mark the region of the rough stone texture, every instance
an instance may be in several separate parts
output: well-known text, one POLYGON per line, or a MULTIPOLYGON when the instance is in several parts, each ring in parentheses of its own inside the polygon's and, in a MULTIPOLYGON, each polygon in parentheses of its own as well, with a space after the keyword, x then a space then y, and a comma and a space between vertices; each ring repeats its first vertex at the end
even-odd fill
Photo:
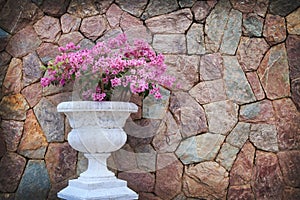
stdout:
POLYGON ((65 13, 60 19, 62 32, 64 33, 68 33, 74 31, 78 31, 80 26, 81 20, 80 18, 74 16, 67 13, 65 13))
POLYGON ((20 141, 22 135, 24 122, 9 120, 10 121, 4 120, 2 120, 1 123, 0 132, 6 144, 6 150, 11 151, 16 151, 20 141))
POLYGON ((224 83, 222 79, 217 79, 219 80, 208 81, 204 81, 199 83, 189 91, 189 93, 192 97, 196 99, 196 101, 200 103, 201 104, 206 104, 211 102, 222 101, 226 100, 227 97, 225 91, 224 83))
POLYGON ((163 199, 171 199, 180 193, 182 185, 181 181, 181 177, 183 172, 183 167, 181 162, 177 160, 177 159, 174 154, 168 153, 166 154, 158 154, 157 161, 158 169, 156 172, 156 182, 154 191, 157 195, 163 199), (169 164, 165 165, 166 162, 169 162, 169 164), (159 166, 161 165, 165 166, 163 167, 159 166))
POLYGON ((282 97, 289 96, 290 94, 289 71, 289 67, 288 65, 286 49, 284 44, 281 44, 274 46, 267 52, 260 65, 257 72, 267 97, 270 99, 274 99, 282 97))
POLYGON ((76 31, 72 32, 71 32, 67 34, 63 34, 60 38, 58 42, 59 46, 66 46, 68 43, 73 42, 76 46, 84 37, 80 32, 76 31))
POLYGON ((286 17, 287 23, 287 29, 289 34, 295 34, 300 35, 300 8, 297 9, 297 10, 290 14, 286 17))
POLYGON ((230 2, 231 1, 224 0, 220 0, 215 7, 209 15, 206 20, 205 32, 206 34, 205 40, 206 48, 208 52, 217 52, 220 46, 228 18, 229 12, 231 7, 230 2))
POLYGON ((152 193, 146 193, 143 192, 139 193, 139 198, 145 200, 162 200, 162 199, 152 193))
POLYGON ((180 123, 180 130, 183 138, 189 137, 207 131, 207 127, 205 114, 203 108, 187 93, 183 92, 179 92, 171 95, 170 110, 173 114, 176 120, 181 122, 180 123))
POLYGON ((208 199, 226 199, 226 190, 228 186, 229 181, 228 174, 224 168, 217 163, 212 161, 200 163, 194 166, 190 166, 185 168, 185 172, 183 176, 183 191, 187 197, 192 197, 208 199))
POLYGON ((238 105, 236 104, 231 101, 218 101, 220 102, 215 102, 204 105, 204 109, 207 117, 208 125, 209 129, 208 127, 209 132, 226 135, 231 131, 238 121, 238 105))
POLYGON ((277 44, 285 40, 286 36, 286 31, 285 20, 284 18, 277 15, 275 15, 267 14, 266 17, 264 26, 263 35, 266 39, 268 42, 268 43, 272 45, 277 44))
POLYGON ((17 58, 12 58, 6 73, 6 75, 3 82, 2 89, 3 93, 5 94, 9 93, 16 94, 20 92, 23 86, 22 79, 22 60, 21 60, 17 58))
POLYGON ((92 16, 99 14, 102 14, 106 12, 112 2, 112 0, 93 1, 92 0, 84 1, 85 2, 75 0, 71 0, 70 4, 68 8, 67 12, 78 17, 83 18, 89 17, 92 16))
POLYGON ((198 22, 203 22, 210 12, 212 8, 213 7, 214 7, 217 2, 217 1, 214 0, 210 2, 212 3, 205 1, 196 1, 193 5, 191 9, 192 13, 193 12, 195 20, 198 22))
POLYGON ((36 53, 31 53, 24 57, 23 58, 23 77, 24 86, 26 86, 30 84, 38 81, 42 76, 42 71, 40 68, 42 64, 39 59, 36 53))
POLYGON ((59 55, 58 48, 58 46, 51 43, 42 43, 37 50, 37 53, 39 57, 43 64, 47 64, 48 62, 49 61, 53 59, 58 55, 59 55))
POLYGON ((127 181, 129 187, 135 191, 136 192, 153 192, 154 188, 155 178, 154 174, 148 173, 146 173, 142 171, 138 172, 133 172, 135 173, 127 172, 122 172, 118 174, 118 178, 122 179, 127 181))
POLYGON ((195 4, 196 0, 179 0, 178 2, 180 7, 191 7, 195 4))
POLYGON ((0 103, 0 117, 3 119, 21 120, 25 120, 26 116, 26 112, 29 108, 29 106, 26 101, 22 94, 15 94, 17 95, 12 95, 3 97, 0 103))
POLYGON ((213 54, 205 54, 205 55, 201 57, 200 66, 200 80, 203 81, 207 81, 212 80, 219 79, 223 77, 223 58, 222 58, 220 53, 217 53, 213 54))
POLYGON ((50 182, 48 173, 45 164, 46 163, 42 160, 30 160, 27 164, 19 186, 17 191, 15 199, 17 200, 28 199, 46 199, 49 191, 50 189, 50 182))
POLYGON ((249 136, 250 132, 250 123, 239 122, 230 133, 227 137, 226 139, 226 143, 228 143, 240 149, 244 144, 247 140, 249 136))
POLYGON ((5 154, 7 151, 5 141, 1 133, 0 138, 0 158, 2 158, 5 154))
POLYGON ((285 16, 292 12, 294 10, 298 7, 300 6, 300 2, 299 1, 289 0, 272 0, 271 2, 270 0, 270 5, 269 9, 272 14, 276 15, 285 16))
POLYGON ((12 58, 10 54, 9 55, 6 51, 2 51, 1 53, 0 51, 0 66, 4 66, 9 64, 11 60, 11 58, 12 58))
POLYGON ((298 188, 286 188, 284 191, 283 196, 283 200, 298 199, 300 198, 300 189, 298 188))
POLYGON ((205 52, 204 36, 204 32, 203 25, 201 24, 193 23, 191 27, 189 29, 186 36, 187 40, 187 48, 188 54, 204 54, 205 52))
POLYGON ((106 26, 106 22, 105 18, 101 15, 96 15, 98 16, 94 16, 86 18, 83 19, 80 27, 80 31, 88 38, 92 40, 95 40, 102 35, 107 28, 106 26))
POLYGON ((168 0, 162 1, 150 0, 144 12, 141 17, 143 19, 147 19, 152 17, 155 16, 164 14, 169 13, 178 9, 179 6, 178 5, 176 0, 168 0))
POLYGON ((146 144, 148 145, 141 145, 135 148, 136 158, 138 169, 139 169, 146 172, 155 172, 156 168, 156 161, 157 153, 150 144, 146 144))
POLYGON ((128 12, 133 15, 137 17, 140 17, 147 4, 147 0, 133 0, 135 1, 129 0, 117 0, 116 3, 120 5, 120 6, 124 11, 128 12))
POLYGON ((38 37, 32 26, 28 26, 26 27, 14 35, 13 35, 7 45, 6 50, 9 53, 14 57, 21 57, 29 53, 34 51, 41 43, 41 41, 38 37))
POLYGON ((276 199, 281 196, 284 188, 283 187, 283 180, 279 165, 278 160, 275 154, 271 153, 266 153, 261 151, 257 151, 256 153, 255 164, 253 175, 252 189, 257 199, 276 199))
POLYGON ((186 42, 185 35, 183 34, 155 34, 153 38, 153 47, 157 52, 162 53, 173 53, 182 54, 186 53, 186 42))
POLYGON ((145 23, 152 33, 157 34, 162 33, 160 34, 177 33, 185 33, 185 32, 190 26, 192 22, 192 14, 190 10, 191 9, 184 9, 172 13, 151 18, 146 20, 145 23))
POLYGON ((241 37, 241 39, 237 52, 237 57, 240 64, 244 71, 250 71, 257 70, 258 67, 266 51, 268 50, 269 46, 264 39, 260 38, 255 38, 241 37))
POLYGON ((272 102, 268 100, 261 100, 263 101, 256 102, 254 103, 241 106, 240 109, 239 121, 249 122, 256 123, 274 123, 274 110, 272 104, 272 102))
POLYGON ((123 12, 116 4, 112 4, 107 11, 106 14, 107 19, 111 27, 114 27, 119 26, 121 17, 122 17, 123 12))
POLYGON ((262 32, 263 28, 264 19, 252 13, 248 14, 243 16, 243 31, 244 35, 251 37, 260 37, 262 36, 262 32))
POLYGON ((255 154, 255 147, 249 142, 247 142, 243 147, 238 155, 236 160, 235 161, 230 172, 230 186, 234 186, 250 184, 252 176, 253 176, 253 170, 255 154))
POLYGON ((255 198, 250 185, 245 185, 241 186, 233 186, 229 187, 228 192, 227 199, 230 200, 243 200, 245 199, 250 200, 254 200, 255 198))
POLYGON ((255 96, 257 100, 261 100, 265 98, 265 94, 261 84, 258 76, 256 72, 247 72, 246 75, 248 81, 255 96))
POLYGON ((265 124, 252 124, 251 126, 251 130, 250 135, 249 137, 251 142, 259 149, 263 149, 262 150, 275 152, 278 151, 277 132, 276 127, 275 125, 265 124))
POLYGON ((291 99, 285 98, 286 99, 282 99, 274 101, 273 102, 276 118, 276 123, 278 135, 278 144, 280 149, 283 150, 296 149, 300 149, 300 138, 299 134, 300 130, 300 125, 299 121, 300 119, 300 115, 291 99))
POLYGON ((39 0, 35 0, 38 1, 38 4, 41 4, 41 9, 47 14, 51 16, 60 16, 64 13, 66 12, 68 4, 69 4, 70 0, 45 0, 41 1, 39 0))
POLYGON ((15 153, 6 153, 8 154, 4 155, 0 162, 0 191, 3 192, 14 192, 17 188, 20 180, 22 176, 22 174, 26 164, 26 159, 19 155, 15 153))
POLYGON ((236 9, 244 13, 248 13, 252 12, 256 4, 256 0, 241 1, 239 0, 230 0, 234 9, 236 9))
POLYGON ((23 96, 24 96, 28 103, 30 107, 34 107, 40 100, 42 97, 42 87, 40 83, 38 82, 39 83, 32 84, 24 88, 21 92, 23 96))
POLYGON ((250 86, 244 73, 235 56, 223 56, 224 66, 224 76, 226 91, 226 93, 229 99, 239 104, 243 103, 247 103, 251 102, 255 100, 255 97, 250 86))
POLYGON ((242 13, 233 9, 229 12, 228 19, 224 32, 220 48, 220 52, 231 55, 234 55, 238 46, 242 32, 241 28, 242 22, 242 13))
POLYGON ((295 187, 299 187, 300 185, 300 181, 298 177, 300 176, 300 152, 298 151, 283 151, 285 152, 280 152, 277 154, 282 173, 283 173, 283 177, 284 181, 288 186, 295 187))
POLYGON ((228 143, 223 143, 223 144, 217 157, 216 160, 219 164, 225 168, 225 169, 230 170, 235 160, 236 156, 239 151, 239 148, 233 146, 228 143))
POLYGON ((117 170, 122 171, 128 171, 135 170, 139 167, 137 167, 136 153, 134 153, 132 148, 127 144, 125 144, 121 149, 117 151, 112 153, 113 158, 116 166, 115 166, 117 170))
POLYGON ((219 134, 205 133, 203 134, 191 137, 182 141, 179 146, 175 153, 184 164, 188 164, 200 162, 204 161, 213 160, 216 156, 225 138, 226 137, 219 134))
POLYGON ((18 147, 18 153, 26 157, 38 159, 43 159, 48 145, 47 141, 39 124, 32 110, 29 110, 27 113, 26 119, 25 121, 23 134, 22 138, 18 147))
POLYGON ((43 131, 46 136, 48 142, 63 141, 64 139, 64 123, 63 116, 59 113, 57 111, 55 106, 45 98, 42 98, 38 104, 34 107, 34 112, 43 131))
POLYGON ((61 30, 59 20, 56 18, 48 16, 45 16, 42 18, 33 25, 35 26, 33 26, 36 32, 40 38, 41 39, 46 42, 56 42, 58 39, 60 35, 61 30), (45 31, 46 30, 48 31, 45 31))
POLYGON ((5 49, 8 42, 11 37, 11 35, 2 29, 0 27, 0 51, 3 51, 5 49))
POLYGON ((269 4, 269 0, 256 0, 256 6, 254 8, 254 12, 258 14, 259 16, 264 17, 265 17, 269 4))
POLYGON ((77 152, 67 143, 50 143, 48 147, 47 154, 46 152, 45 159, 47 168, 51 182, 52 183, 56 183, 61 182, 75 175, 76 171, 76 162, 77 152))

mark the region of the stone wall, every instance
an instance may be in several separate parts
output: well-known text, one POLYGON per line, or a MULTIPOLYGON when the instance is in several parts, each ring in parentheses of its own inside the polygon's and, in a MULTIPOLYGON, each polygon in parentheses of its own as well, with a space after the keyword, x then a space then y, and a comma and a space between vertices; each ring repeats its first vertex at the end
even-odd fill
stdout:
POLYGON ((40 78, 44 75, 40 70, 40 65, 57 56, 57 47, 72 42, 88 48, 96 42, 124 32, 128 35, 129 39, 138 38, 147 40, 156 51, 165 55, 169 73, 175 76, 180 84, 180 89, 173 88, 163 89, 164 99, 158 102, 150 98, 143 100, 132 96, 131 100, 139 105, 139 112, 131 116, 125 128, 129 134, 127 143, 121 150, 110 156, 109 165, 119 178, 129 181, 127 185, 140 194, 141 200, 193 199, 300 199, 300 48, 300 2, 292 0, 254 0, 244 1, 234 0, 206 1, 184 0, 98 0, 90 1, 68 0, 0 0, 0 83, 1 89, 0 100, 0 199, 56 199, 56 193, 67 185, 67 180, 75 177, 86 168, 86 160, 68 145, 66 135, 70 130, 67 120, 63 115, 56 112, 56 107, 59 102, 71 100, 72 94, 72 86, 63 88, 51 87, 42 89, 39 83, 40 78))

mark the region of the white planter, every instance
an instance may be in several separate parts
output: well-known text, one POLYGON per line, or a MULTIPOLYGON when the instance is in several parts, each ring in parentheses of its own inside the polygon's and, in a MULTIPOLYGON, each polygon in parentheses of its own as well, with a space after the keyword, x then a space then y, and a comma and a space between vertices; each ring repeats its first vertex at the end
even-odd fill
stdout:
POLYGON ((123 180, 117 179, 113 173, 107 169, 106 160, 112 152, 116 151, 122 147, 126 142, 127 136, 123 129, 124 124, 131 113, 136 112, 138 108, 135 104, 127 102, 105 102, 83 101, 61 102, 57 107, 58 112, 61 112, 65 113, 69 120, 72 130, 68 136, 68 142, 73 148, 83 153, 88 160, 88 168, 85 172, 81 173, 78 179, 69 180, 69 185, 58 193, 59 198, 70 200, 85 200, 116 199, 121 200, 138 199, 138 195, 133 191, 127 187, 127 182, 123 180))

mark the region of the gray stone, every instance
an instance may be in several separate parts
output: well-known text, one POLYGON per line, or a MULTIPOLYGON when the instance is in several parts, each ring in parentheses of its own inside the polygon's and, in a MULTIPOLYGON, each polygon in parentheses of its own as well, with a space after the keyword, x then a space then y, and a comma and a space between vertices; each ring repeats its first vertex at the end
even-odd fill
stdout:
POLYGON ((231 56, 223 56, 224 66, 224 76, 226 91, 226 93, 229 99, 239 104, 244 103, 248 103, 254 101, 255 101, 255 97, 251 88, 243 71, 236 58, 237 57, 231 56))
POLYGON ((256 15, 251 13, 252 14, 247 14, 243 19, 243 32, 246 36, 253 37, 260 37, 262 36, 262 32, 263 28, 264 19, 256 15))
POLYGON ((182 6, 182 8, 185 7, 192 7, 196 1, 197 0, 179 0, 178 2, 181 8, 182 6))
POLYGON ((147 0, 133 0, 135 1, 129 0, 116 0, 116 3, 125 11, 137 17, 140 17, 148 2, 147 0))
POLYGON ((258 148, 267 151, 276 152, 280 149, 278 149, 277 134, 276 126, 275 125, 267 124, 252 124, 251 127, 250 137, 249 137, 251 142, 258 148))
MULTIPOLYGON (((136 154, 131 147, 127 144, 125 144, 121 149, 117 151, 112 153, 113 161, 114 159, 116 169, 119 171, 134 171, 138 169, 136 157, 136 154)), ((110 167, 112 167, 111 165, 110 167)))
POLYGON ((1 125, 0 129, 0 133, 2 136, 6 144, 5 146, 8 151, 16 151, 17 149, 22 135, 24 122, 9 120, 2 120, 0 123, 1 125))
POLYGON ((203 54, 205 53, 204 34, 203 26, 204 25, 200 24, 193 23, 189 30, 188 31, 186 36, 187 40, 187 48, 188 54, 203 54))
POLYGON ((55 59, 56 56, 59 55, 58 46, 51 43, 42 43, 36 50, 39 57, 43 64, 45 65, 51 60, 55 59))
POLYGON ((42 64, 39 59, 36 53, 34 52, 35 53, 31 53, 24 57, 23 58, 23 76, 24 86, 26 86, 32 83, 36 82, 42 77, 43 73, 42 69, 41 71, 41 66, 42 64))
POLYGON ((223 76, 223 69, 224 71, 223 64, 223 59, 220 53, 216 53, 212 54, 206 54, 201 57, 200 66, 200 80, 203 81, 208 81, 222 78, 223 76))
POLYGON ((247 78, 249 83, 257 100, 261 100, 265 98, 265 94, 261 84, 259 80, 259 78, 256 72, 256 71, 252 72, 247 72, 246 75, 247 78))
POLYGON ((138 168, 143 171, 148 172, 152 172, 156 171, 156 161, 157 153, 150 144, 146 145, 141 145, 136 148, 135 149, 137 164, 138 168))
POLYGON ((216 159, 216 161, 220 163, 225 169, 230 170, 235 160, 236 156, 240 149, 231 145, 228 143, 224 143, 221 148, 219 153, 216 159))
POLYGON ((78 152, 77 162, 76 167, 76 173, 78 177, 82 172, 83 172, 87 170, 88 164, 88 160, 84 155, 84 153, 80 152, 78 152))
POLYGON ((155 34, 153 38, 153 47, 155 50, 156 51, 160 53, 171 53, 182 54, 186 53, 186 39, 184 34, 155 34))
POLYGON ((90 40, 85 38, 86 39, 81 40, 78 44, 80 47, 80 49, 92 49, 95 45, 95 43, 90 40))
POLYGON ((209 2, 207 1, 196 1, 191 9, 192 13, 193 12, 195 20, 198 22, 203 22, 217 2, 216 0, 213 0, 209 2))
POLYGON ((294 10, 298 7, 300 6, 300 2, 299 1, 289 0, 271 0, 270 2, 270 6, 269 8, 271 13, 275 15, 285 16, 292 12, 294 10))
POLYGON ((37 118, 46 137, 48 142, 55 142, 64 141, 64 119, 62 115, 63 114, 58 113, 56 108, 50 101, 45 98, 42 98, 38 104, 34 107, 34 111, 37 118))
POLYGON ((207 104, 203 106, 207 117, 208 125, 208 130, 213 133, 226 135, 229 134, 234 127, 238 121, 238 105, 234 103, 231 101, 218 101, 220 102, 215 102, 207 104))
POLYGON ((115 28, 120 25, 120 21, 124 11, 119 8, 116 4, 112 4, 107 11, 106 14, 107 19, 109 23, 110 27, 115 28))
POLYGON ((162 1, 150 0, 144 12, 141 17, 143 19, 147 19, 152 17, 155 16, 164 14, 169 13, 178 9, 179 6, 178 5, 176 0, 166 0, 162 1))
POLYGON ((222 38, 222 42, 220 48, 220 52, 232 55, 234 55, 238 46, 242 32, 241 28, 242 22, 242 13, 233 9, 232 9, 230 13, 229 14, 227 23, 225 28, 223 37, 222 38))
POLYGON ((274 123, 274 110, 271 101, 267 100, 262 100, 264 101, 261 101, 245 105, 242 105, 240 108, 240 113, 239 120, 241 121, 257 123, 274 123))
POLYGON ((239 122, 226 138, 226 143, 228 143, 240 149, 244 144, 247 140, 249 136, 250 132, 250 123, 239 122))
POLYGON ((11 35, 2 29, 0 27, 0 51, 3 51, 5 48, 8 42, 11 37, 11 35))
POLYGON ((20 182, 20 184, 16 193, 16 200, 30 199, 35 200, 46 199, 49 191, 50 189, 50 181, 48 173, 45 164, 46 163, 42 160, 29 160, 29 161, 26 166, 24 173, 20 182))
POLYGON ((188 138, 182 141, 179 146, 175 153, 184 164, 188 164, 200 162, 204 161, 213 160, 216 156, 219 151, 220 147, 223 142, 225 138, 225 136, 219 134, 205 133, 200 135, 199 135, 188 138))

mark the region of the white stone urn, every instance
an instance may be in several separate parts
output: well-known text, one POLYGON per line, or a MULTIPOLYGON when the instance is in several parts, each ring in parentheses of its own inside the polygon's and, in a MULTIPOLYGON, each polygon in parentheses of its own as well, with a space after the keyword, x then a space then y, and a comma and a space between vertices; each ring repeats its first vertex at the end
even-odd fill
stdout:
POLYGON ((72 130, 68 136, 68 141, 72 148, 81 152, 83 152, 88 161, 88 167, 86 171, 80 174, 80 175, 77 179, 69 180, 68 186, 62 190, 57 194, 59 198, 70 200, 91 200, 114 199, 121 200, 138 199, 138 195, 133 191, 127 187, 127 182, 116 178, 115 174, 107 169, 106 161, 112 152, 116 151, 122 147, 126 142, 127 136, 123 129, 126 121, 130 114, 136 112, 138 108, 135 104, 127 102, 109 102, 81 101, 61 102, 57 107, 58 112, 62 112, 65 113, 69 120, 72 130))

